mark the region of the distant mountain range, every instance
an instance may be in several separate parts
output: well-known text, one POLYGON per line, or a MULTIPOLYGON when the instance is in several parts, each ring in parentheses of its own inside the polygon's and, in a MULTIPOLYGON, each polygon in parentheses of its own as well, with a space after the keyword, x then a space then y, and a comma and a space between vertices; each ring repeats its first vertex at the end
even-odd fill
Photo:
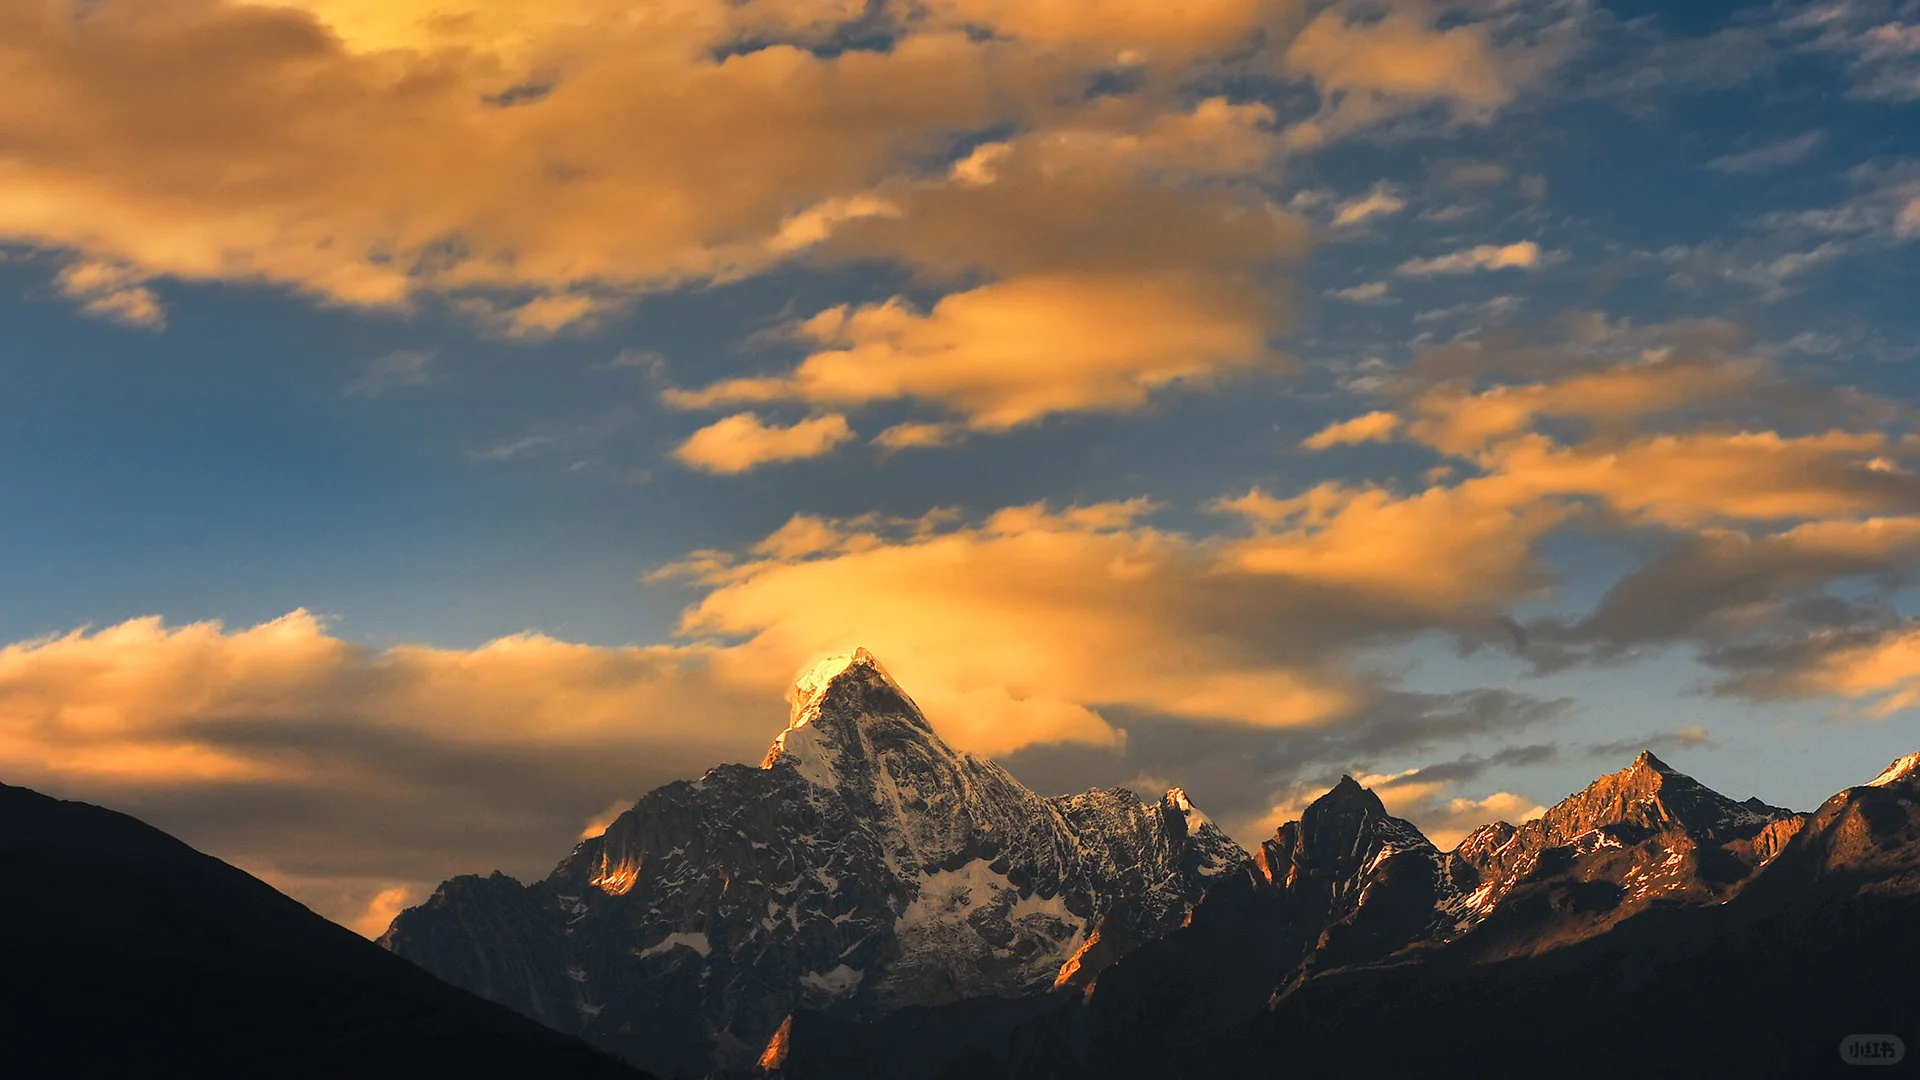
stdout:
POLYGON ((1489 824, 1444 853, 1349 777, 1248 855, 1175 790, 1151 804, 1122 789, 1043 799, 993 764, 947 747, 871 655, 861 652, 824 662, 796 686, 792 717, 760 767, 726 766, 652 792, 532 886, 501 876, 455 878, 397 919, 380 943, 442 977, 667 1076, 1018 1078, 1467 1075, 1814 1076, 1845 1068, 1837 1048, 1849 1034, 1920 1035, 1920 754, 1806 814, 1715 793, 1647 753, 1524 825, 1489 824))
POLYGON ((145 1075, 162 1067, 199 1075, 631 1076, 925 1080, 1269 1077, 1800 1077, 1853 1074, 1841 1046, 1920 1040, 1920 753, 1805 814, 1719 795, 1646 753, 1528 823, 1487 825, 1444 852, 1348 777, 1249 855, 1174 790, 1149 803, 1119 789, 1043 799, 991 763, 950 749, 868 653, 824 662, 797 684, 791 720, 759 767, 731 765, 654 791, 531 886, 502 876, 454 878, 394 922, 377 947, 240 872, 122 814, 0 785, 0 1033, 8 1075, 145 1075))
POLYGON ((644 1075, 588 1046, 430 976, 239 871, 123 814, 0 784, 0 1069, 10 1077, 152 1076, 407 1076, 640 1078, 644 1075))

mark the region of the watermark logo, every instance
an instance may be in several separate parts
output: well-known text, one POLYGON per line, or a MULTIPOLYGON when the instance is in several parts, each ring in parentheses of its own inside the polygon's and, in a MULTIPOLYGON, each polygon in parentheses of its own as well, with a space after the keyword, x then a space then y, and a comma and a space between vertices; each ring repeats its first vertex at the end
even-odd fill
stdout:
POLYGON ((1839 1051, 1842 1060, 1851 1065, 1893 1065, 1899 1063, 1905 1056, 1905 1045, 1899 1036, 1888 1034, 1862 1034, 1848 1036, 1840 1042, 1839 1051))

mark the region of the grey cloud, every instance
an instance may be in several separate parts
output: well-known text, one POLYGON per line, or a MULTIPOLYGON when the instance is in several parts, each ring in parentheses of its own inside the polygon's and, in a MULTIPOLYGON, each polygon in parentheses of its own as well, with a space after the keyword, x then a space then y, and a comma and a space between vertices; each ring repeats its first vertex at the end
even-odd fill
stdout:
POLYGON ((1560 749, 1555 744, 1530 744, 1505 748, 1489 756, 1465 755, 1450 761, 1422 767, 1402 778, 1402 782, 1411 783, 1437 782, 1460 783, 1477 779, 1491 769, 1539 764, 1556 758, 1560 749))
POLYGON ((1785 9, 1776 29, 1782 38, 1805 51, 1839 56, 1844 63, 1852 97, 1898 102, 1920 99, 1920 21, 1915 21, 1915 6, 1902 0, 1842 0, 1836 3, 1785 9))
POLYGON ((1817 129, 1793 137, 1769 143, 1746 151, 1721 156, 1707 161, 1707 168, 1720 172, 1732 174, 1764 172, 1801 161, 1815 151, 1824 140, 1824 133, 1817 129))
MULTIPOLYGON (((1344 772, 1357 775, 1375 771, 1382 760, 1431 753, 1435 748, 1474 737, 1523 731, 1561 716, 1572 704, 1566 699, 1544 699, 1505 689, 1484 688, 1445 695, 1387 691, 1346 725, 1308 729, 1254 729, 1236 725, 1209 725, 1137 715, 1111 717, 1128 730, 1127 744, 1119 751, 1060 745, 1032 747, 1006 757, 1003 763, 1020 779, 1045 795, 1126 784, 1137 778, 1150 777, 1184 787, 1197 804, 1245 844, 1262 839, 1261 820, 1298 787, 1330 787, 1344 772)), ((1550 745, 1512 747, 1484 758, 1463 758, 1432 767, 1436 779, 1470 780, 1489 768, 1518 766, 1546 760, 1555 752, 1550 745)))
POLYGON ((1694 726, 1681 728, 1670 732, 1651 733, 1640 737, 1590 744, 1584 750, 1589 756, 1606 760, 1617 760, 1635 756, 1642 750, 1665 751, 1699 748, 1714 745, 1714 741, 1705 727, 1694 726))
POLYGON ((353 396, 377 397, 397 389, 426 385, 432 378, 432 365, 437 353, 431 349, 395 351, 372 361, 361 374, 347 385, 346 393, 353 396))
MULTIPOLYGON (((1831 582, 1847 578, 1880 576, 1882 590, 1899 585, 1920 554, 1920 534, 1907 543, 1871 552, 1796 544, 1790 534, 1753 538, 1739 533, 1721 532, 1681 538, 1658 557, 1615 582, 1592 612, 1577 620, 1537 619, 1521 627, 1520 650, 1543 672, 1585 661, 1616 662, 1645 647, 1690 642, 1725 645, 1761 625, 1781 630, 1799 626, 1843 626, 1874 617, 1879 608, 1833 597, 1820 591, 1831 582)), ((1903 493, 1913 508, 1920 509, 1920 491, 1910 484, 1903 493)))
POLYGON ((247 747, 258 760, 283 763, 296 778, 204 782, 188 786, 125 784, 106 794, 71 789, 56 778, 9 777, 56 794, 104 802, 241 865, 289 877, 366 883, 365 887, 301 897, 337 921, 355 918, 378 888, 404 882, 421 895, 441 879, 463 873, 502 871, 523 879, 542 875, 572 847, 585 823, 613 801, 629 802, 671 780, 693 778, 721 762, 757 760, 784 722, 778 701, 772 701, 762 730, 712 724, 705 743, 636 738, 573 746, 519 742, 480 746, 343 721, 278 719, 197 727, 196 733, 229 747, 247 747))
POLYGON ((1849 620, 1826 625, 1806 624, 1754 640, 1744 641, 1705 651, 1699 660, 1720 675, 1708 688, 1716 695, 1762 701, 1802 699, 1827 695, 1832 690, 1818 679, 1841 656, 1896 642, 1920 630, 1920 620, 1908 619, 1889 607, 1862 605, 1849 607, 1849 620))

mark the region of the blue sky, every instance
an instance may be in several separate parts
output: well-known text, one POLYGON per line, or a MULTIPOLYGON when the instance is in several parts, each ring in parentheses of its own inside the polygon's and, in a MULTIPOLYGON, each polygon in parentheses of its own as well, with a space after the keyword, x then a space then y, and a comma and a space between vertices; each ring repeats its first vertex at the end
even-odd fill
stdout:
POLYGON ((1067 4, 1051 25, 981 0, 931 5, 676 1, 650 30, 591 0, 544 9, 469 0, 469 23, 437 24, 407 5, 195 3, 151 19, 116 1, 11 15, 0 70, 58 107, 0 120, 0 322, 0 643, 0 765, 7 779, 135 809, 357 926, 453 870, 537 870, 606 806, 713 762, 754 757, 781 725, 780 685, 815 654, 873 646, 955 742, 998 756, 1039 787, 1179 783, 1248 841, 1346 771, 1438 835, 1549 803, 1647 745, 1714 786, 1803 808, 1917 746, 1908 606, 1920 483, 1909 484, 1920 274, 1920 8, 1911 3, 1210 3, 1185 14, 1067 4), (1549 402, 1482 437, 1448 424, 1527 394, 1549 402), (1699 559, 1587 622, 1618 581, 1699 559), (1724 569, 1729 583, 1681 621, 1660 606, 1724 569), (415 818, 368 838, 340 799, 415 818), (1622 390, 1671 372, 1701 380, 1674 399, 1622 390), (1375 413, 1384 429, 1301 446, 1331 425, 1375 413), (890 449, 871 440, 906 423, 943 445, 890 449), (103 65, 113 58, 172 89, 158 100, 103 65), (390 772, 363 769, 379 744, 410 747, 390 772), (475 87, 541 87, 482 108, 475 87), (514 819, 475 839, 474 806, 514 819), (612 44, 648 33, 631 61, 612 44))

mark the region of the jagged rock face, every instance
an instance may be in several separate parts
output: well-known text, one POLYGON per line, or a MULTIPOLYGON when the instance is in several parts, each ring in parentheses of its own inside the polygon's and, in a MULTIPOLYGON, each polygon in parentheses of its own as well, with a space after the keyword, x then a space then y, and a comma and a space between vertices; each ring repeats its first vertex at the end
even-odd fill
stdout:
POLYGON ((1209 882, 1245 864, 1247 856, 1176 791, 1152 805, 1121 789, 1048 799, 1036 795, 995 764, 949 748, 871 656, 863 651, 819 665, 795 686, 792 718, 759 768, 731 764, 649 793, 600 835, 582 842, 545 880, 524 887, 503 876, 455 878, 396 920, 381 943, 439 975, 670 1076, 752 1066, 796 1008, 867 1017, 905 1006, 1046 991, 1071 967, 1092 976, 1114 943, 1150 941, 1179 924, 1209 882), (1103 927, 1109 950, 1082 951, 1097 923, 1103 927))
POLYGON ((1263 844, 1255 863, 1214 883, 1182 927, 1122 955, 1079 993, 1038 1009, 1030 1002, 971 1002, 853 1025, 815 1014, 798 1015, 782 1075, 794 1080, 872 1075, 909 1080, 956 1076, 1017 1076, 1038 1080, 1126 1077, 1183 1078, 1254 1075, 1618 1075, 1620 1056, 1594 1050, 1652 1039, 1659 1053, 1634 1059, 1645 1075, 1825 1075, 1838 1041, 1849 1031, 1900 1030, 1916 1003, 1910 974, 1920 957, 1911 929, 1920 914, 1920 754, 1901 760, 1871 783, 1839 793, 1810 816, 1724 799, 1649 756, 1595 783, 1532 823, 1486 825, 1444 855, 1347 779, 1263 844), (1484 910, 1462 924, 1462 902, 1482 887, 1494 883, 1484 910), (1670 872, 1639 900, 1627 899, 1650 865, 1670 872), (1723 877, 1710 873, 1715 857, 1739 864, 1723 877), (1342 935, 1376 926, 1382 932, 1356 941, 1342 935))
POLYGON ((1777 879, 1795 879, 1797 884, 1813 883, 1822 893, 1846 895, 1858 891, 1899 895, 1920 894, 1920 757, 1919 753, 1900 758, 1871 782, 1836 793, 1811 814, 1797 820, 1797 834, 1779 848, 1777 879))
POLYGON ((1383 956, 1417 938, 1432 925, 1445 883, 1441 853, 1410 822, 1391 816, 1374 793, 1345 776, 1336 787, 1306 808, 1300 820, 1283 824, 1255 857, 1262 873, 1279 894, 1278 912, 1287 921, 1319 927, 1311 948, 1321 964, 1349 963, 1383 956))
POLYGON ((1181 1075, 1189 1056, 1327 974, 1385 963, 1420 964, 1436 956, 1472 961, 1531 955, 1597 936, 1650 905, 1714 905, 1725 899, 1790 840, 1801 816, 1753 801, 1735 803, 1644 754, 1626 769, 1601 779, 1521 826, 1497 822, 1475 831, 1450 852, 1441 852, 1409 822, 1393 817, 1376 796, 1348 776, 1260 846, 1250 881, 1216 887, 1194 910, 1190 925, 1122 957, 1094 982, 1086 999, 1085 1028, 1094 1042, 1122 1048, 1110 1060, 1181 1075), (1130 1034, 1136 1029, 1154 1032, 1144 1043, 1130 1034))
POLYGON ((1526 954, 1598 933, 1648 906, 1721 903, 1790 838, 1804 816, 1751 799, 1737 803, 1673 769, 1644 751, 1626 770, 1603 777, 1538 818, 1516 827, 1498 823, 1471 834, 1448 858, 1447 874, 1455 893, 1442 904, 1455 919, 1440 932, 1445 939, 1470 933, 1488 956, 1526 954), (1489 919, 1500 925, 1477 933, 1489 919))

